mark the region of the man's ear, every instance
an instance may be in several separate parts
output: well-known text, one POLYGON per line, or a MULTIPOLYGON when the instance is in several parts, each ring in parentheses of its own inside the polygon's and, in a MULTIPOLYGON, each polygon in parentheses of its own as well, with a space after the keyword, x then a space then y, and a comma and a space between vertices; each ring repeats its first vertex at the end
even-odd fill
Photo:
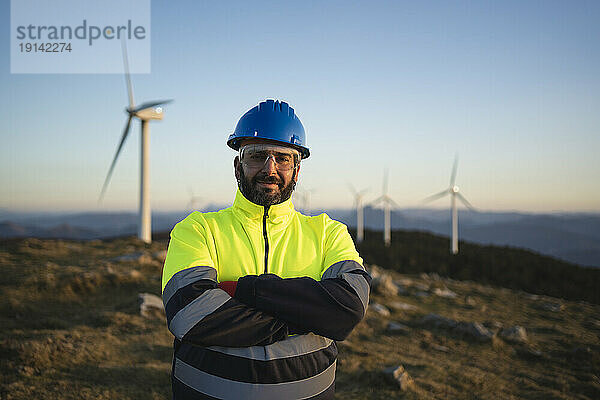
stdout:
POLYGON ((236 181, 240 182, 240 175, 239 168, 241 168, 240 162, 239 160, 239 156, 236 156, 234 159, 234 170, 236 181))

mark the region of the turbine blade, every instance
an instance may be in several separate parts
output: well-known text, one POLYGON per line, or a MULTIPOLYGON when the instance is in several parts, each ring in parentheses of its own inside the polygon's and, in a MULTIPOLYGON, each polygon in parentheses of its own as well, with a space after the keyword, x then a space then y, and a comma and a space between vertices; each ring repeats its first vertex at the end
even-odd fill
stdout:
POLYGON ((451 175, 450 182, 450 187, 452 188, 454 186, 456 177, 458 160, 458 154, 456 154, 451 175))
POLYGON ((456 193, 456 194, 463 203, 468 208, 473 211, 477 211, 464 196, 460 193, 456 193))
POLYGON ((422 200, 422 203, 428 203, 443 197, 448 194, 448 189, 446 189, 446 190, 430 196, 422 200))
POLYGON ((173 101, 174 100, 171 99, 167 100, 163 100, 148 102, 144 103, 133 109, 133 112, 137 112, 144 109, 154 107, 160 105, 167 104, 173 102, 173 101))
POLYGON ((109 182, 115 166, 118 157, 129 132, 132 118, 132 115, 129 116, 119 144, 117 150, 110 167, 107 175, 99 198, 99 202, 101 202, 103 198, 109 182))
POLYGON ((125 75, 128 93, 129 103, 129 110, 133 110, 135 106, 134 104, 133 93, 132 85, 130 77, 126 45, 125 38, 123 38, 122 43, 123 59, 124 63, 125 75))
POLYGON ((385 195, 387 194, 388 184, 389 173, 389 169, 386 167, 384 171, 383 187, 382 190, 383 195, 385 195))
POLYGON ((399 204, 392 199, 393 198, 388 197, 388 200, 394 208, 400 208, 399 204))
POLYGON ((380 203, 384 201, 385 201, 386 196, 382 196, 374 200, 370 203, 365 206, 375 206, 380 203))
POLYGON ((357 194, 357 192, 354 186, 349 182, 347 184, 348 188, 353 194, 354 195, 356 196, 357 194))

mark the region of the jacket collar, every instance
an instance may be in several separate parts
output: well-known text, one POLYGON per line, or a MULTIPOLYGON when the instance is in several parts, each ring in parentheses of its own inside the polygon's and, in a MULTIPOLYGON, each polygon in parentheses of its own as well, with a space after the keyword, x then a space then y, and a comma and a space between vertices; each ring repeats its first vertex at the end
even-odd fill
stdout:
MULTIPOLYGON (((262 220, 264 213, 265 207, 252 202, 245 197, 238 188, 233 205, 233 209, 238 218, 252 223, 256 222, 262 225, 262 220)), ((268 217, 267 222, 276 226, 275 228, 285 228, 288 224, 291 218, 295 213, 291 198, 282 203, 271 205, 268 209, 268 217)))

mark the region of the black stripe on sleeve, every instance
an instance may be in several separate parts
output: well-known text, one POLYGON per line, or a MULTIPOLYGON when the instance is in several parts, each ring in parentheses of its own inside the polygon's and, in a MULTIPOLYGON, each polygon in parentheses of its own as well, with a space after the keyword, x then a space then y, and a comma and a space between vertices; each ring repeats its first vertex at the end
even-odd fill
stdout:
POLYGON ((264 312, 249 307, 235 299, 231 298, 212 313, 206 316, 189 330, 183 337, 181 341, 203 346, 247 347, 259 345, 264 346, 287 338, 289 331, 287 324, 283 321, 264 312))
POLYGON ((173 296, 169 300, 165 308, 165 312, 169 324, 174 315, 202 294, 207 290, 216 288, 217 286, 216 282, 209 280, 200 280, 189 284, 177 290, 173 296))

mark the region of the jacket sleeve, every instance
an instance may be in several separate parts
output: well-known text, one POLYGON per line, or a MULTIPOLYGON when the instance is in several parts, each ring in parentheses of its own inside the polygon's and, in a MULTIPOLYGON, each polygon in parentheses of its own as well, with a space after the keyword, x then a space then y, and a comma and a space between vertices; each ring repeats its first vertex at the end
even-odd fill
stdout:
POLYGON ((254 309, 232 297, 223 290, 217 287, 217 272, 213 264, 201 225, 184 222, 173 228, 163 271, 163 289, 162 294, 168 327, 175 337, 184 342, 205 346, 247 347, 257 345, 266 345, 286 338, 289 333, 288 325, 283 321, 262 311, 254 309))
MULTIPOLYGON (((297 328, 292 329, 293 333, 303 333, 312 332, 336 340, 343 340, 363 318, 367 307, 370 277, 364 270, 355 269, 344 273, 340 276, 328 278, 318 281, 310 277, 290 278, 284 279, 272 274, 265 274, 258 276, 249 275, 239 279, 235 296, 242 302, 274 316, 297 328)), ((335 269, 355 266, 353 261, 348 261, 338 265, 331 266, 335 269)))
POLYGON ((362 319, 367 309, 371 278, 362 265, 353 243, 344 225, 335 222, 327 234, 324 260, 328 266, 322 273, 321 280, 305 277, 283 279, 273 274, 266 274, 258 276, 246 276, 239 279, 235 297, 244 303, 274 316, 288 323, 294 333, 312 332, 336 340, 343 340, 362 319))

